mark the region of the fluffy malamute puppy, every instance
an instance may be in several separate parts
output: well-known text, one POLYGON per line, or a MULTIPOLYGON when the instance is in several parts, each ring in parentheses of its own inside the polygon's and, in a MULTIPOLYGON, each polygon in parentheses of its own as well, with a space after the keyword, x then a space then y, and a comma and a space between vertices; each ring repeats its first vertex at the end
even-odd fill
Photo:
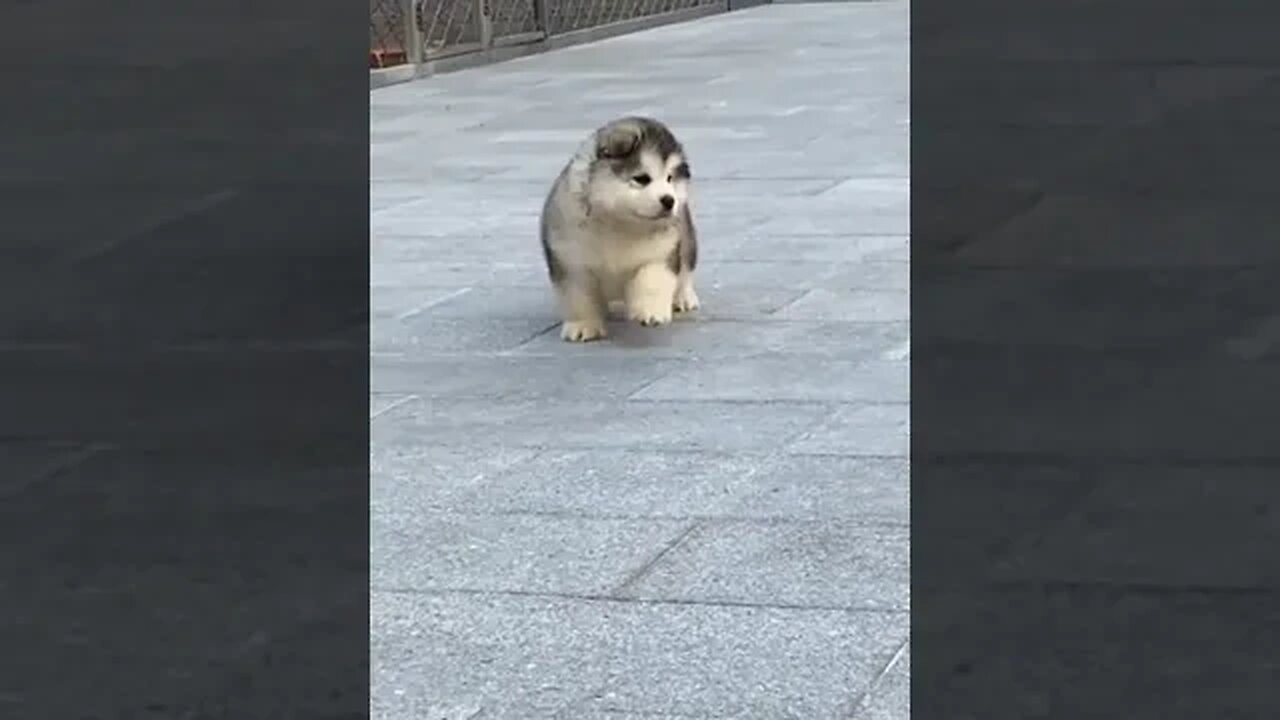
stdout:
POLYGON ((540 237, 550 277, 560 300, 563 316, 561 335, 566 341, 583 342, 605 337, 609 304, 625 304, 627 318, 649 327, 670 322, 674 311, 688 312, 700 304, 692 282, 697 260, 697 240, 688 201, 690 170, 682 146, 666 126, 650 118, 630 117, 616 120, 591 133, 559 175, 546 200, 540 221, 540 237))

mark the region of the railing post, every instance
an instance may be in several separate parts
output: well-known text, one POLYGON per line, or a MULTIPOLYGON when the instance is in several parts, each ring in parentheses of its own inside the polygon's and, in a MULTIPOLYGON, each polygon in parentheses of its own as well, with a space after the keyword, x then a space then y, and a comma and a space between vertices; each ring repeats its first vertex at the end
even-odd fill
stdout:
POLYGON ((422 31, 422 26, 419 15, 421 0, 401 0, 405 27, 404 47, 406 54, 406 62, 411 65, 420 65, 424 59, 424 53, 422 31))
POLYGON ((481 50, 487 50, 492 47, 493 39, 493 31, 491 5, 491 0, 473 0, 476 4, 476 11, 479 22, 481 50))
POLYGON ((539 28, 545 37, 550 37, 551 33, 551 29, 549 21, 549 9, 548 4, 551 0, 533 0, 534 4, 536 17, 539 28))

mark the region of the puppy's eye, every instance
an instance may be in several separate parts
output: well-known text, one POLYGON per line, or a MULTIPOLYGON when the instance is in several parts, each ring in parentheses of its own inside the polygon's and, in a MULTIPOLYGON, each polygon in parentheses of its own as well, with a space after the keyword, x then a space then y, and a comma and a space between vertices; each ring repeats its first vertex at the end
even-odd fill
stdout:
POLYGON ((641 174, 633 177, 632 181, 641 186, 647 186, 651 181, 651 177, 647 174, 641 174))

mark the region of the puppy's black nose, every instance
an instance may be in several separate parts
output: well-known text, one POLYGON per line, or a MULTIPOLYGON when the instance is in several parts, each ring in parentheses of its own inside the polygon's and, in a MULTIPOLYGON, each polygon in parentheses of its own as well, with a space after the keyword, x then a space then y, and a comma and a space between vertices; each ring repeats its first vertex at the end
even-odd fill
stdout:
POLYGON ((675 201, 674 197, 670 195, 664 195, 660 197, 660 201, 662 205, 666 210, 670 211, 674 207, 675 201))

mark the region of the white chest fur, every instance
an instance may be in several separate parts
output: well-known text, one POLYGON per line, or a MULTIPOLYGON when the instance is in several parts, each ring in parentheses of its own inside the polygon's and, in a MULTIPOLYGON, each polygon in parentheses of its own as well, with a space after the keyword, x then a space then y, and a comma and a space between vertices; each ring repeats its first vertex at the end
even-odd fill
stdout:
POLYGON ((628 280, 644 265, 664 263, 675 250, 680 236, 675 226, 639 233, 634 230, 598 223, 585 223, 573 229, 573 237, 561 247, 556 247, 557 253, 566 264, 594 275, 608 296, 617 297, 628 280))

